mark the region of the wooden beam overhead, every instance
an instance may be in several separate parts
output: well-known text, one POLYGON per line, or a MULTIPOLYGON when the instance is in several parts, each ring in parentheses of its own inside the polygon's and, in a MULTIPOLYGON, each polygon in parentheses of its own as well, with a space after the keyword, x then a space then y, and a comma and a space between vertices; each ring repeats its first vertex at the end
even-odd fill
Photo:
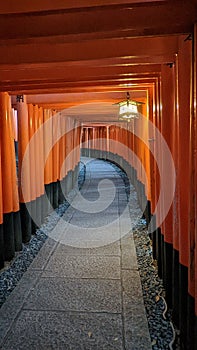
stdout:
POLYGON ((107 2, 104 0, 77 0, 73 1, 57 0, 56 1, 46 0, 42 1, 38 0, 28 0, 28 4, 26 0, 20 0, 18 3, 14 0, 9 0, 0 2, 0 14, 23 13, 35 12, 50 11, 56 11, 88 8, 93 9, 97 7, 109 7, 123 5, 131 5, 133 6, 147 4, 157 4, 161 2, 165 3, 166 0, 109 0, 107 2))
POLYGON ((143 90, 153 85, 155 81, 151 81, 151 83, 145 82, 147 83, 143 83, 141 82, 138 84, 137 82, 129 85, 130 84, 120 84, 117 86, 110 85, 102 86, 98 86, 94 87, 92 86, 72 87, 73 88, 67 87, 53 87, 53 89, 47 88, 40 88, 23 89, 19 89, 7 91, 11 94, 9 95, 23 94, 30 95, 48 94, 50 99, 50 95, 54 94, 65 93, 69 94, 71 93, 75 94, 77 93, 81 93, 83 94, 89 92, 101 92, 105 93, 119 91, 127 92, 129 89, 129 91, 133 89, 136 90, 143 90))
POLYGON ((188 33, 192 31, 193 25, 197 21, 196 4, 192 1, 186 2, 180 1, 175 3, 163 2, 156 3, 156 6, 150 6, 150 3, 141 3, 141 6, 133 6, 132 3, 128 4, 121 4, 121 7, 115 8, 109 6, 99 7, 92 7, 91 10, 86 8, 81 8, 71 12, 65 9, 58 11, 34 12, 18 14, 7 14, 0 15, 0 40, 6 40, 13 39, 18 40, 18 43, 23 43, 24 39, 28 44, 42 40, 46 43, 62 43, 86 40, 112 38, 125 37, 146 36, 188 33))
POLYGON ((104 80, 100 81, 99 80, 95 81, 91 81, 75 82, 66 82, 62 81, 46 82, 47 83, 36 81, 38 82, 32 82, 24 84, 15 82, 15 83, 6 84, 0 85, 0 91, 4 91, 5 89, 10 92, 12 91, 16 91, 18 90, 19 92, 24 91, 24 90, 29 91, 37 89, 39 90, 46 89, 49 91, 54 88, 84 88, 88 87, 93 89, 98 86, 101 86, 101 88, 107 86, 114 86, 114 88, 119 86, 126 87, 132 86, 132 84, 149 83, 153 82, 158 77, 149 77, 140 76, 133 78, 104 80))
MULTIPOLYGON (((159 65, 164 64, 170 62, 174 62, 176 57, 175 54, 169 54, 165 55, 150 56, 132 57, 114 57, 102 59, 87 60, 79 61, 69 61, 59 62, 58 65, 54 62, 40 63, 32 63, 10 64, 4 64, 0 65, 0 70, 3 72, 13 72, 17 69, 20 73, 21 70, 24 73, 29 70, 34 71, 34 75, 36 75, 37 70, 39 71, 43 70, 66 69, 72 70, 78 67, 83 70, 83 69, 91 67, 127 67, 149 65, 159 65)), ((181 39, 184 40, 184 37, 181 39)))
MULTIPOLYGON (((79 93, 51 94, 27 95, 27 103, 37 104, 45 108, 61 109, 68 108, 74 105, 82 104, 91 102, 96 103, 101 102, 99 101, 115 103, 119 101, 125 99, 126 95, 125 91, 114 91, 112 92, 95 92, 79 93)), ((139 89, 133 90, 129 90, 131 99, 142 99, 146 98, 147 94, 147 89, 141 90, 137 90, 139 89)))
POLYGON ((136 57, 158 56, 173 55, 178 51, 178 36, 165 37, 143 38, 122 39, 87 41, 88 42, 71 43, 52 45, 48 44, 42 45, 37 44, 7 45, 0 46, 0 64, 11 64, 34 63, 60 62, 71 61, 78 61, 110 58, 117 57, 125 57, 129 58, 136 57))
POLYGON ((31 69, 27 70, 21 69, 14 69, 9 70, 7 69, 1 70, 1 82, 4 83, 15 82, 28 83, 37 81, 44 82, 57 81, 64 80, 66 84, 66 82, 74 81, 95 80, 99 78, 101 80, 106 79, 130 77, 132 76, 134 77, 140 74, 148 75, 152 75, 159 74, 161 70, 161 65, 137 65, 133 66, 109 66, 101 67, 87 66, 65 67, 57 66, 53 68, 46 67, 41 69, 31 69))

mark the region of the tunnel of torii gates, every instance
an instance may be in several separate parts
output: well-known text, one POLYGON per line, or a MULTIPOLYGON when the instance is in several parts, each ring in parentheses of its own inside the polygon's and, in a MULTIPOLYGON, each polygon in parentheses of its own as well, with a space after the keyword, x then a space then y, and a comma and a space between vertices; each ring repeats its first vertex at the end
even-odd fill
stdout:
POLYGON ((28 242, 50 211, 64 201, 64 196, 76 185, 79 169, 80 155, 102 158, 118 163, 127 173, 137 192, 140 205, 146 218, 153 249, 153 257, 157 260, 159 276, 163 279, 168 307, 172 309, 173 321, 180 330, 182 349, 196 349, 197 344, 197 141, 196 88, 196 70, 197 30, 194 2, 177 1, 174 7, 166 1, 155 1, 156 5, 145 7, 144 13, 136 7, 125 13, 123 6, 133 1, 122 1, 121 7, 118 1, 108 1, 114 5, 105 9, 105 1, 100 0, 103 6, 77 11, 74 1, 69 13, 66 7, 58 12, 59 1, 54 2, 54 11, 35 1, 28 5, 31 15, 26 16, 27 9, 22 1, 15 6, 13 1, 13 12, 6 10, 7 2, 0 3, 0 21, 2 25, 0 33, 0 216, 0 268, 22 249, 22 244, 28 242), (118 102, 125 99, 127 90, 133 100, 142 102, 139 107, 139 117, 129 122, 118 121, 118 102), (152 23, 146 37, 143 27, 147 25, 150 16, 152 23), (78 28, 72 20, 72 15, 78 16, 78 28), (118 21, 121 10, 124 14, 124 22, 118 21), (80 26, 85 26, 82 34, 76 33, 80 26), (68 14, 68 27, 62 24, 68 14), (162 27, 162 12, 165 16, 165 23, 162 27), (37 15, 39 19, 39 26, 36 25, 37 15), (176 17, 181 24, 176 26, 176 17), (127 40, 121 38, 124 32, 127 40), (131 31, 127 26, 133 25, 131 31), (49 21, 54 24, 50 28, 49 21), (109 18, 117 19, 110 22, 109 18), (80 35, 80 40, 75 39, 80 35))

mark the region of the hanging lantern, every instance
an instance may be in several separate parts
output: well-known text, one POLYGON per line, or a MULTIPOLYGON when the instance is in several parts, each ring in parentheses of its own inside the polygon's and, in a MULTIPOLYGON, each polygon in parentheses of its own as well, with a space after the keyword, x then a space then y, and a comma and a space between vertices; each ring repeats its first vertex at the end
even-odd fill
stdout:
POLYGON ((138 109, 138 105, 141 103, 131 100, 130 99, 130 95, 128 91, 127 93, 127 100, 122 101, 118 103, 119 105, 119 120, 124 121, 130 122, 132 120, 136 118, 139 118, 138 109))

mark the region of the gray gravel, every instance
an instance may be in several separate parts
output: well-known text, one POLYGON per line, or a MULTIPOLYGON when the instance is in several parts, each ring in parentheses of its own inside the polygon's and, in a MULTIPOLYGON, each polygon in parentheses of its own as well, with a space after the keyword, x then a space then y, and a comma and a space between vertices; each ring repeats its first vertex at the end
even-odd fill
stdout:
POLYGON ((173 333, 172 328, 170 324, 171 319, 169 311, 165 315, 166 319, 164 319, 163 315, 165 308, 165 303, 163 297, 165 296, 165 292, 163 287, 162 280, 158 277, 156 263, 153 261, 151 244, 145 223, 146 222, 142 218, 133 230, 135 244, 136 248, 138 262, 143 292, 144 302, 146 310, 153 350, 165 349, 169 349, 169 345, 173 337, 173 333))

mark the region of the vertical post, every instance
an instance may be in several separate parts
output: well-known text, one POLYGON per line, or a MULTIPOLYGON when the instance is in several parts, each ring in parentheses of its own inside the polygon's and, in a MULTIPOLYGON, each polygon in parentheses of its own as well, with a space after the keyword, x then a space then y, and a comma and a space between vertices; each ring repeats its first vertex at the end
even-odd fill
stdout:
MULTIPOLYGON (((17 185, 18 183, 18 170, 17 172, 18 166, 18 130, 17 111, 13 109, 15 108, 11 108, 11 99, 10 101, 10 110, 11 116, 10 114, 11 120, 11 134, 12 134, 11 138, 13 139, 12 145, 12 149, 14 144, 14 150, 12 150, 13 156, 13 162, 12 164, 13 168, 12 172, 13 180, 14 182, 16 177, 17 179, 17 185)), ((13 196, 14 199, 13 204, 13 221, 14 227, 15 247, 15 251, 20 251, 22 248, 22 239, 21 220, 20 216, 19 205, 18 188, 15 189, 13 196)))
POLYGON ((2 176, 1 159, 1 138, 0 140, 0 269, 4 267, 4 245, 3 228, 3 206, 2 189, 2 176))
MULTIPOLYGON (((62 204, 64 200, 64 180, 65 174, 64 169, 65 151, 65 136, 64 133, 59 142, 59 185, 58 191, 59 195, 59 204, 62 204)), ((64 127, 64 116, 63 118, 60 111, 60 127, 63 133, 64 127)))
POLYGON ((40 200, 41 192, 41 176, 40 161, 41 157, 40 142, 40 135, 38 130, 39 128, 39 109, 38 105, 33 105, 33 113, 34 133, 34 140, 35 160, 36 160, 35 164, 36 184, 35 182, 36 188, 36 217, 37 225, 39 228, 42 222, 42 215, 41 198, 40 200))
MULTIPOLYGON (((156 174, 155 168, 156 168, 155 160, 153 156, 154 153, 155 155, 155 136, 154 134, 150 134, 150 130, 149 132, 149 146, 150 150, 149 154, 150 160, 150 196, 151 200, 148 204, 149 220, 148 224, 149 223, 152 217, 152 223, 150 237, 152 241, 152 246, 153 258, 156 259, 156 237, 157 231, 155 227, 152 226, 155 225, 156 218, 151 215, 155 212, 156 202, 156 196, 155 192, 156 174)), ((148 90, 148 115, 149 119, 152 123, 156 125, 156 108, 155 103, 156 105, 157 84, 155 84, 153 90, 153 88, 148 90)))
POLYGON ((53 162, 52 156, 53 158, 52 149, 52 119, 51 112, 49 109, 45 110, 44 111, 44 124, 45 122, 44 126, 44 157, 46 161, 45 160, 44 169, 44 178, 46 195, 48 198, 48 212, 52 211, 53 197, 53 186, 52 182, 53 182, 52 174, 53 164, 52 166, 53 162), (49 154, 46 153, 49 148, 50 150, 49 154))
POLYGON ((54 140, 56 140, 58 134, 58 130, 59 126, 58 123, 58 119, 55 117, 56 111, 53 111, 52 123, 53 127, 53 147, 52 151, 53 157, 53 204, 54 208, 57 208, 58 206, 58 196, 59 198, 58 189, 58 185, 59 171, 58 167, 59 163, 59 142, 54 142, 54 140))
POLYGON ((46 215, 47 210, 46 205, 44 194, 45 193, 44 182, 44 140, 43 142, 44 134, 43 127, 44 117, 43 108, 41 107, 39 107, 38 112, 38 129, 39 149, 39 163, 40 183, 40 192, 41 212, 41 224, 42 224, 46 215))
POLYGON ((32 220, 31 225, 33 235, 36 231, 37 227, 37 223, 35 222, 36 214, 36 199, 37 195, 36 188, 37 184, 36 167, 36 163, 37 161, 35 153, 35 138, 33 137, 35 132, 34 113, 34 108, 32 104, 28 104, 28 117, 29 135, 30 145, 29 149, 30 169, 30 173, 31 193, 31 204, 32 220))
POLYGON ((21 245, 21 232, 17 228, 15 224, 14 213, 19 211, 19 206, 18 193, 16 171, 16 163, 13 134, 11 118, 11 104, 9 95, 6 93, 0 93, 0 123, 1 155, 2 181, 2 189, 3 211, 4 215, 3 216, 4 245, 4 252, 5 260, 11 260, 14 256, 15 252, 15 248, 19 249, 21 245), (18 243, 16 247, 14 243, 18 243), (17 236, 15 236, 15 232, 17 236))
POLYGON ((188 319, 187 310, 188 286, 188 267, 189 239, 188 235, 189 229, 189 200, 190 178, 190 170, 188 166, 189 154, 190 114, 190 87, 191 65, 191 57, 192 45, 191 41, 184 41, 181 36, 179 40, 178 65, 178 94, 177 107, 179 110, 179 116, 178 131, 179 135, 178 140, 178 147, 179 152, 178 159, 178 183, 177 181, 178 189, 178 204, 179 238, 179 263, 180 307, 179 313, 180 315, 180 328, 181 346, 187 348, 188 341, 187 338, 187 317, 188 319))
POLYGON ((189 222, 189 258, 188 281, 188 290, 189 294, 188 301, 188 335, 187 340, 191 350, 196 349, 197 341, 197 336, 195 330, 195 322, 197 322, 197 310, 195 310, 195 300, 197 296, 196 281, 196 266, 197 262, 196 243, 196 235, 197 225, 196 221, 197 197, 196 198, 197 181, 196 177, 197 171, 196 165, 197 159, 197 137, 196 100, 196 74, 197 34, 197 25, 195 25, 194 30, 194 37, 192 43, 192 56, 191 79, 191 102, 190 109, 191 107, 190 122, 190 204, 189 211, 190 215, 189 222))
POLYGON ((109 126, 106 126, 106 131, 107 145, 107 150, 106 148, 107 154, 107 158, 109 158, 109 126))
POLYGON ((30 173, 29 154, 27 157, 27 162, 23 163, 23 160, 26 152, 28 152, 27 147, 28 147, 29 139, 28 113, 28 109, 26 101, 26 96, 22 95, 23 96, 16 96, 16 106, 18 117, 18 146, 19 168, 19 191, 20 207, 21 221, 23 241, 25 243, 29 241, 31 237, 31 218, 29 213, 31 205, 31 191, 30 193, 31 186, 30 177, 30 173))
MULTIPOLYGON (((194 100, 193 105, 194 103, 194 114, 196 119, 197 117, 197 24, 195 24, 194 29, 194 56, 195 60, 194 73, 194 100)), ((197 349, 197 226, 196 224, 195 231, 195 312, 195 316, 194 335, 194 345, 197 349)), ((196 205, 196 212, 197 210, 197 203, 196 205)), ((197 144, 197 139, 196 142, 197 144)), ((197 177, 197 172, 196 175, 197 177)))
MULTIPOLYGON (((170 65, 162 65, 161 75, 162 79, 161 83, 162 95, 162 114, 161 129, 163 137, 164 137, 173 156, 173 141, 175 130, 174 131, 175 108, 175 96, 176 92, 175 85, 175 65, 174 64, 170 65)), ((167 214, 164 222, 162 225, 161 247, 162 269, 162 277, 164 282, 164 286, 166 289, 167 301, 170 305, 172 299, 171 295, 172 287, 172 265, 173 243, 173 208, 172 206, 167 214)), ((173 268, 175 281, 173 288, 174 292, 174 300, 173 298, 174 306, 174 318, 178 325, 178 313, 179 305, 178 298, 179 292, 178 275, 179 267, 178 263, 178 259, 176 259, 173 264, 173 268)), ((163 178, 166 179, 166 173, 170 171, 162 167, 163 178)), ((173 188, 173 184, 169 182, 167 186, 173 188)), ((174 249, 177 258, 178 251, 174 249)), ((165 157, 165 154, 162 155, 165 157)))

